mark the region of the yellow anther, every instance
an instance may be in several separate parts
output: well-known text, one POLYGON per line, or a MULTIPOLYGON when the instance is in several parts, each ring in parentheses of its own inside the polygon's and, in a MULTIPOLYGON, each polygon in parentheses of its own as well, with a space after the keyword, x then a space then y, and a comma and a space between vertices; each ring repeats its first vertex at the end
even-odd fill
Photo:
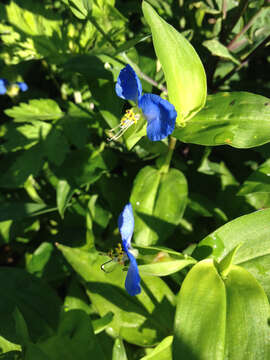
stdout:
POLYGON ((126 110, 126 112, 124 116, 123 116, 121 120, 121 124, 122 126, 127 124, 128 123, 136 124, 136 123, 138 119, 138 115, 134 113, 133 109, 128 109, 130 110, 126 110))

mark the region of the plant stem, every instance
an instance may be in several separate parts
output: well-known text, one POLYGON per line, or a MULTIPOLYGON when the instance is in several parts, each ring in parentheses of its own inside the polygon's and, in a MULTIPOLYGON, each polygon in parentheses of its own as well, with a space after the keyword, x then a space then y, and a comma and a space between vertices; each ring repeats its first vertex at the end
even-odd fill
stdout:
MULTIPOLYGON (((128 56, 124 53, 123 52, 122 57, 133 66, 140 77, 153 86, 164 92, 167 96, 167 89, 163 85, 159 84, 153 79, 140 70, 140 69, 136 64, 132 62, 128 56)), ((115 42, 107 35, 92 16, 89 16, 89 20, 96 28, 102 35, 111 46, 116 50, 117 50, 117 46, 115 42)))
POLYGON ((249 1, 250 0, 240 0, 240 2, 238 6, 238 10, 232 18, 228 18, 227 16, 228 24, 224 26, 220 39, 221 42, 224 43, 226 42, 227 37, 230 33, 241 17, 245 11, 248 5, 249 1))
POLYGON ((250 20, 243 28, 234 38, 229 44, 227 47, 229 51, 236 49, 238 47, 236 43, 239 38, 250 28, 255 20, 260 14, 262 12, 263 8, 260 8, 259 10, 250 20))
POLYGON ((176 144, 177 139, 175 137, 171 136, 170 136, 169 140, 168 151, 164 162, 160 170, 161 173, 167 173, 169 170, 170 165, 172 157, 176 144))
POLYGON ((262 49, 270 40, 270 35, 262 41, 257 47, 242 60, 241 64, 237 66, 233 69, 224 77, 218 81, 216 83, 213 88, 213 90, 215 90, 223 84, 227 80, 231 77, 245 65, 249 62, 248 61, 256 55, 258 51, 262 49))

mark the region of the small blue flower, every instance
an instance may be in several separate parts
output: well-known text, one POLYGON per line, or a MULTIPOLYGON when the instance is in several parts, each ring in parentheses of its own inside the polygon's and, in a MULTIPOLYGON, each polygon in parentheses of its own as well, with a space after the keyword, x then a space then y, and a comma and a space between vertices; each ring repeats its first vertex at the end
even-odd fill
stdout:
POLYGON ((118 221, 118 225, 120 233, 122 240, 123 249, 129 259, 130 263, 127 275, 125 282, 125 287, 128 293, 132 296, 139 294, 141 292, 140 281, 140 277, 138 267, 136 260, 134 256, 130 251, 132 249, 131 244, 131 239, 133 234, 134 228, 134 218, 132 208, 132 204, 128 203, 123 210, 119 216, 118 221))
MULTIPOLYGON (((120 71, 115 88, 116 94, 120 97, 126 100, 130 100, 136 103, 142 112, 147 121, 147 135, 150 140, 154 141, 158 141, 163 139, 172 133, 174 129, 177 113, 173 105, 159 96, 154 94, 142 94, 142 85, 136 73, 130 65, 125 65, 127 66, 120 71)), ((120 130, 116 135, 111 138, 111 140, 116 140, 132 125, 136 123, 139 118, 139 114, 135 114, 129 109, 127 113, 123 118, 119 126, 120 130)))
POLYGON ((22 92, 24 92, 28 90, 28 85, 24 82, 16 82, 16 83, 19 87, 22 92))
POLYGON ((8 81, 6 79, 2 78, 0 78, 0 95, 4 95, 7 91, 7 89, 8 81))

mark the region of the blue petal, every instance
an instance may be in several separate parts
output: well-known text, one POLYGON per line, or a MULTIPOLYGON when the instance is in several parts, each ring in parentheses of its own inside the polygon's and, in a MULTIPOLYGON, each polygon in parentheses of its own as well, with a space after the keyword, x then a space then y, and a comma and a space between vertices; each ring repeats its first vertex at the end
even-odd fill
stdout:
POLYGON ((134 296, 140 293, 141 292, 140 281, 140 277, 137 263, 135 257, 129 252, 127 252, 128 258, 129 256, 130 263, 127 275, 125 282, 125 287, 130 296, 134 296))
POLYGON ((150 140, 154 141, 158 141, 163 139, 169 135, 173 132, 175 126, 175 122, 177 115, 177 113, 173 105, 169 102, 154 94, 144 94, 139 100, 139 105, 147 121, 147 135, 150 140))
POLYGON ((4 95, 7 91, 6 85, 8 85, 8 81, 6 79, 2 78, 0 78, 0 95, 4 95))
POLYGON ((131 100, 135 102, 137 102, 140 97, 141 97, 142 93, 142 86, 140 81, 138 77, 133 69, 130 65, 126 65, 126 67, 121 70, 119 75, 117 81, 115 88, 116 94, 120 97, 127 100, 131 100))
POLYGON ((124 249, 127 253, 127 250, 130 246, 131 238, 133 234, 134 228, 134 218, 133 213, 132 206, 129 202, 124 208, 120 215, 119 216, 118 221, 118 225, 122 240, 124 249))
POLYGON ((22 92, 24 92, 28 90, 28 85, 24 82, 16 82, 16 83, 19 87, 22 92))

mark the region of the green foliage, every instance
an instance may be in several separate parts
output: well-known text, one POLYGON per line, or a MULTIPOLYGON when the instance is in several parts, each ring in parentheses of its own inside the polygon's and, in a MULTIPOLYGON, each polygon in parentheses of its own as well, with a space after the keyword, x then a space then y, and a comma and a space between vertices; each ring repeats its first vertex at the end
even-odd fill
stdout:
POLYGON ((269 360, 270 241, 269 234, 270 208, 270 80, 269 73, 270 8, 267 1, 155 0, 136 1, 132 0, 5 0, 0 3, 0 103, 1 111, 0 132, 1 170, 0 185, 0 360, 58 360, 62 359, 163 360, 181 359, 200 360, 269 360), (114 91, 119 73, 127 63, 133 68, 141 81, 143 93, 152 93, 170 101, 177 110, 176 126, 172 134, 161 141, 149 141, 146 129, 153 119, 140 118, 116 141, 108 140, 129 108, 142 115, 138 104, 120 99, 114 91), (135 220, 131 243, 141 279, 141 293, 133 297, 126 291, 125 284, 130 265, 126 254, 121 253, 121 237, 117 228, 117 217, 129 201, 132 205, 135 220), (25 81, 28 90, 19 87, 25 81))

